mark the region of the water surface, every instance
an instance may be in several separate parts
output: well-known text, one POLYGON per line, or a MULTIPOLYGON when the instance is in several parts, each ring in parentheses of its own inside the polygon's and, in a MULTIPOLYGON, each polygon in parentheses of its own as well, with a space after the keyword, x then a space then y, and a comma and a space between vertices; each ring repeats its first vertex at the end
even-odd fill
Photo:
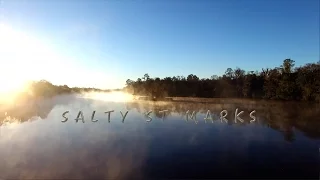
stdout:
POLYGON ((245 103, 214 104, 206 103, 181 103, 137 102, 108 102, 103 100, 80 98, 74 95, 59 96, 26 106, 20 106, 10 110, 6 110, 7 114, 1 113, 2 119, 7 118, 1 123, 0 150, 0 177, 7 179, 87 179, 91 178, 126 179, 138 178, 142 179, 169 178, 267 178, 319 178, 320 118, 319 105, 313 104, 291 103, 245 103), (240 116, 245 122, 235 121, 234 114, 237 109, 245 112, 240 116), (227 121, 219 118, 221 110, 228 110, 227 121), (186 114, 188 110, 196 113, 196 119, 186 118, 186 114), (75 120, 80 110, 84 114, 84 122, 75 120), (212 120, 204 120, 208 109, 212 113, 212 120), (143 114, 151 110, 152 122, 143 114), (114 110, 108 123, 108 115, 103 112, 114 110), (65 111, 69 111, 66 123, 62 115, 65 111), (92 111, 96 111, 94 118, 98 122, 91 122, 92 111), (253 122, 249 112, 256 111, 254 115, 256 118, 253 122), (161 110, 169 110, 164 118, 161 110), (120 111, 124 114, 128 111, 124 122, 120 111), (20 118, 20 122, 13 120, 20 118))

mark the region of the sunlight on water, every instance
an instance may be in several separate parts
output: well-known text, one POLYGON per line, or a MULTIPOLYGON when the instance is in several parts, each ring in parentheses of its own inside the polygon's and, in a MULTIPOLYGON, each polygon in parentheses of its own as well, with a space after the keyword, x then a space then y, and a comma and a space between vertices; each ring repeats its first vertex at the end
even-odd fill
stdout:
POLYGON ((103 93, 93 92, 85 93, 79 96, 81 98, 97 100, 109 102, 128 102, 133 101, 133 95, 123 92, 119 92, 116 91, 108 93, 103 93))

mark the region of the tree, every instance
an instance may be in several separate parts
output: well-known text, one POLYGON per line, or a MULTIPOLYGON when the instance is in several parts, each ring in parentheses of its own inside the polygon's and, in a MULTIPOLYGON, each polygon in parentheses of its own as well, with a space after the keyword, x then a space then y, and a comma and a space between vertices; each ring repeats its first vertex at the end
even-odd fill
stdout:
POLYGON ((191 74, 187 76, 187 81, 197 81, 200 79, 195 75, 191 74))
POLYGON ((234 75, 234 72, 232 68, 227 68, 227 70, 225 72, 226 77, 232 79, 233 79, 234 75))
POLYGON ((127 78, 126 84, 127 86, 131 86, 134 82, 132 80, 128 79, 127 78))
POLYGON ((147 72, 143 77, 142 79, 145 81, 148 81, 150 77, 147 72))
POLYGON ((286 59, 283 61, 283 65, 281 66, 283 74, 284 73, 291 73, 295 64, 295 61, 290 59, 286 59))

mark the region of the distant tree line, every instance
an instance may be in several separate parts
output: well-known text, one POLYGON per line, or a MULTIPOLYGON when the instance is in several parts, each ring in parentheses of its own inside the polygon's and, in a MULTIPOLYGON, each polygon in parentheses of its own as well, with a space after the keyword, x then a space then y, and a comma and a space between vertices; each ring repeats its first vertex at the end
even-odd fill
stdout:
POLYGON ((209 78, 200 79, 196 75, 191 74, 186 77, 182 76, 166 77, 162 79, 158 78, 151 78, 148 73, 135 81, 128 79, 126 82, 125 90, 136 95, 141 95, 150 96, 158 98, 168 97, 194 97, 217 98, 259 98, 283 100, 293 100, 316 101, 320 101, 320 61, 316 63, 310 63, 300 67, 294 67, 296 62, 290 59, 285 59, 280 67, 276 67, 272 69, 267 68, 260 71, 248 71, 238 68, 228 68, 222 76, 213 75, 209 78))
POLYGON ((74 87, 70 87, 66 85, 55 85, 48 81, 44 80, 39 80, 41 81, 34 81, 29 83, 28 86, 28 93, 33 97, 52 97, 57 95, 73 93, 93 92, 109 92, 112 90, 103 90, 96 88, 86 88, 74 87))

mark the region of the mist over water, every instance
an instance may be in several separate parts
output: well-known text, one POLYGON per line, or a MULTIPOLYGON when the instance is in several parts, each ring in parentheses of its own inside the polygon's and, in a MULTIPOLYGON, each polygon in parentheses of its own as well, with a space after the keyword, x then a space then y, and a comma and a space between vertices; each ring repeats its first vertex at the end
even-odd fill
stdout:
POLYGON ((131 96, 119 93, 91 93, 79 95, 64 95, 9 109, 1 110, 1 121, 0 151, 0 177, 6 179, 67 179, 73 178, 82 179, 95 178, 120 179, 147 178, 233 178, 242 177, 315 178, 319 178, 320 116, 319 104, 313 104, 249 101, 241 103, 216 104, 212 103, 134 101, 131 96), (245 121, 235 123, 234 116, 236 108, 245 112, 240 116, 245 121), (192 119, 186 120, 186 114, 187 110, 196 112, 196 122, 192 119), (221 121, 219 117, 222 110, 228 110, 227 122, 221 121), (84 122, 75 120, 80 110, 83 112, 84 122), (249 113, 255 110, 256 121, 251 123, 249 113), (208 110, 212 113, 212 120, 204 121, 208 110), (152 122, 148 122, 145 113, 151 111, 152 122), (61 115, 67 111, 68 120, 63 123, 64 119, 61 115), (97 122, 91 122, 92 111, 96 111, 94 117, 97 122), (104 112, 113 110, 108 123, 108 115, 104 112), (162 110, 168 110, 167 115, 163 118, 162 110), (129 111, 124 121, 120 111, 124 114, 129 111))

